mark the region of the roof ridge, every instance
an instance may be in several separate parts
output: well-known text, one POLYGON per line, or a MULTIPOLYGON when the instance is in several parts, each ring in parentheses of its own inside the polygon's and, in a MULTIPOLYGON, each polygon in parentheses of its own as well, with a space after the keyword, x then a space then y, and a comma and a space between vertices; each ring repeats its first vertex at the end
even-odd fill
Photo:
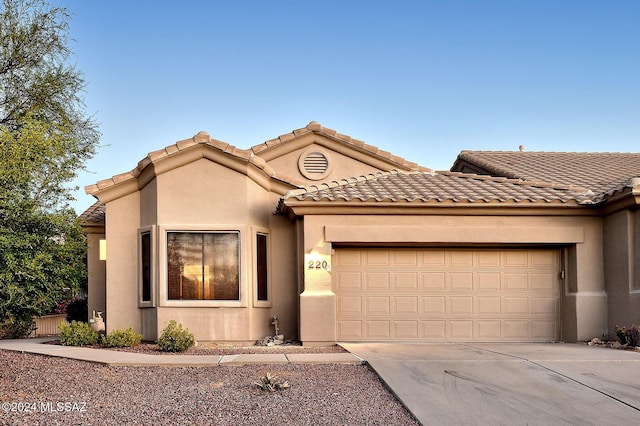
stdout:
POLYGON ((364 141, 353 138, 348 135, 339 133, 333 129, 325 127, 316 121, 311 121, 303 128, 295 129, 290 132, 282 134, 274 138, 253 146, 249 149, 256 155, 265 150, 281 144, 300 136, 310 133, 314 133, 321 134, 327 137, 335 139, 352 146, 383 158, 387 160, 403 166, 409 169, 425 171, 432 171, 428 167, 421 166, 414 162, 409 161, 402 157, 397 156, 387 151, 382 150, 375 146, 367 144, 364 141))
POLYGON ((622 151, 529 151, 525 150, 521 151, 493 150, 463 150, 459 153, 467 153, 472 154, 476 153, 481 154, 525 154, 568 154, 572 155, 576 154, 585 155, 592 155, 596 156, 603 155, 630 155, 640 155, 640 152, 622 151))
MULTIPOLYGON (((472 163, 491 171, 495 174, 505 175, 511 178, 520 178, 520 176, 512 170, 500 166, 496 163, 475 155, 475 151, 461 151, 458 158, 472 163)), ((496 152, 494 151, 484 151, 487 152, 496 152)))

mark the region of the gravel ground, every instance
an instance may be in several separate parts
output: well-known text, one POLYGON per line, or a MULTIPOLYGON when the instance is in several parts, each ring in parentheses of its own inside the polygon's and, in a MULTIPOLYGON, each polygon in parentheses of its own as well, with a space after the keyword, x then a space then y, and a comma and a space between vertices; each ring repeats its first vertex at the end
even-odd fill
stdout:
MULTIPOLYGON (((224 355, 249 354, 270 354, 274 353, 278 354, 282 353, 291 354, 314 353, 345 353, 348 352, 338 345, 324 346, 318 347, 304 346, 294 343, 273 346, 239 345, 209 342, 200 342, 195 346, 184 352, 180 353, 163 352, 159 350, 157 344, 144 342, 132 348, 108 348, 101 345, 95 345, 94 348, 159 355, 224 355)), ((60 340, 55 340, 46 343, 51 344, 60 344, 60 340)))
POLYGON ((339 364, 331 365, 297 365, 289 364, 176 368, 162 367, 110 367, 79 361, 0 350, 0 401, 2 408, 0 423, 4 425, 87 425, 142 424, 165 425, 181 424, 194 425, 265 425, 280 424, 303 425, 414 425, 419 424, 392 395, 368 366, 339 364), (273 393, 263 392, 255 384, 268 371, 290 383, 290 388, 273 393))

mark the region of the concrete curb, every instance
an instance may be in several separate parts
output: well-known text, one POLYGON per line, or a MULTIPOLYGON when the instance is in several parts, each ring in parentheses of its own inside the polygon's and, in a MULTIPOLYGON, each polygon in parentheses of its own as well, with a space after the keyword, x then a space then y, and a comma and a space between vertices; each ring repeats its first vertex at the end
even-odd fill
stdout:
POLYGON ((363 364, 363 359, 349 353, 305 354, 258 354, 216 355, 155 355, 116 351, 104 349, 98 349, 44 344, 56 338, 44 338, 9 340, 0 340, 0 349, 13 351, 79 360, 110 366, 129 366, 142 367, 153 366, 176 367, 198 367, 237 366, 253 364, 363 364))

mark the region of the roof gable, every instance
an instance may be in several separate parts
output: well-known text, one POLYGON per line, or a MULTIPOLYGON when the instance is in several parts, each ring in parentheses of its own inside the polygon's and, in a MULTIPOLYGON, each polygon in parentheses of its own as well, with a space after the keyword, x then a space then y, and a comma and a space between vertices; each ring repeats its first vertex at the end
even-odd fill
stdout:
POLYGON ((292 176, 304 185, 319 181, 339 179, 350 176, 391 170, 414 171, 430 171, 426 168, 356 139, 325 127, 312 120, 306 127, 285 134, 252 147, 252 152, 263 159, 276 170, 292 176), (314 170, 307 170, 308 160, 314 170))

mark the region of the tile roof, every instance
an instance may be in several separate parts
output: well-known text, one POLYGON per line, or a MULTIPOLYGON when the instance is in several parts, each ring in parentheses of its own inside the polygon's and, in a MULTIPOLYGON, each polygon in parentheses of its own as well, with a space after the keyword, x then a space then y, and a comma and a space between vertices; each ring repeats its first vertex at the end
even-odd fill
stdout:
POLYGON ((100 191, 128 180, 137 178, 147 166, 170 156, 198 145, 204 145, 225 153, 231 156, 244 160, 262 170, 266 174, 271 177, 291 184, 295 186, 300 186, 289 176, 280 176, 276 174, 275 170, 262 159, 258 157, 250 150, 243 150, 224 142, 211 138, 207 132, 201 131, 191 138, 179 141, 160 150, 154 151, 148 154, 145 158, 138 162, 137 167, 132 170, 98 182, 93 185, 86 186, 84 191, 90 194, 95 194, 100 191))
POLYGON ((315 121, 311 121, 306 127, 294 130, 291 132, 283 134, 273 139, 268 140, 251 148, 252 152, 257 155, 267 150, 284 143, 292 139, 306 134, 313 133, 320 134, 331 139, 334 139, 351 146, 366 152, 397 164, 402 169, 410 170, 431 171, 430 169, 420 166, 416 163, 412 162, 371 145, 347 135, 338 133, 337 131, 323 126, 315 121))
POLYGON ((104 204, 98 201, 97 201, 80 215, 81 222, 92 222, 96 223, 104 221, 106 213, 106 208, 104 204))
POLYGON ((284 198, 302 201, 355 201, 353 200, 376 202, 392 201, 423 202, 443 202, 448 201, 474 203, 535 202, 570 204, 590 204, 593 193, 584 188, 565 185, 531 182, 515 179, 449 172, 405 172, 391 171, 326 183, 289 191, 284 198))
POLYGON ((539 152, 518 151, 514 152, 498 151, 462 151, 451 170, 455 171, 463 171, 462 167, 464 162, 472 164, 485 170, 493 176, 501 176, 529 181, 543 181, 584 187, 601 196, 608 194, 630 185, 631 179, 640 176, 640 153, 539 152))

